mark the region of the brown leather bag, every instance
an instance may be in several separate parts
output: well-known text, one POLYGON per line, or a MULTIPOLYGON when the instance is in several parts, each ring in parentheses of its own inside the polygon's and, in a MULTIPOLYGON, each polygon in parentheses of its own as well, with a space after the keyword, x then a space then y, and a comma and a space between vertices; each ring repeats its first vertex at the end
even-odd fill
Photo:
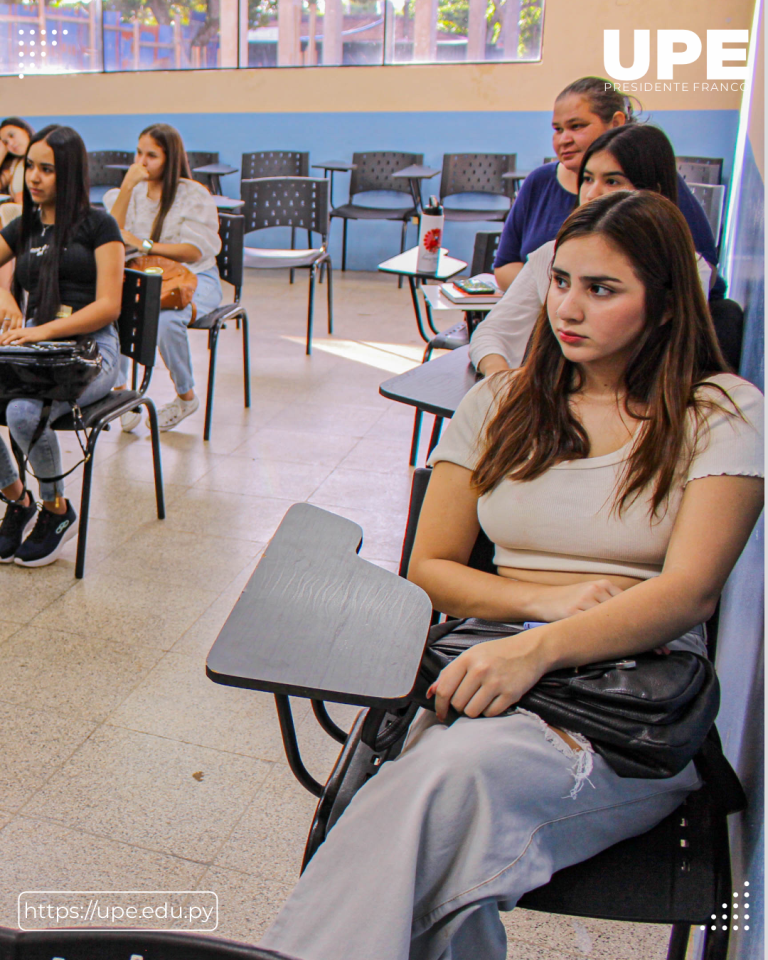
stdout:
MULTIPOLYGON (((161 309, 182 309, 191 303, 198 284, 197 276, 183 264, 165 257, 154 255, 142 255, 129 260, 126 265, 130 269, 135 269, 144 272, 150 267, 152 273, 162 269, 162 280, 161 309)), ((192 304, 192 322, 196 315, 195 304, 192 304)))

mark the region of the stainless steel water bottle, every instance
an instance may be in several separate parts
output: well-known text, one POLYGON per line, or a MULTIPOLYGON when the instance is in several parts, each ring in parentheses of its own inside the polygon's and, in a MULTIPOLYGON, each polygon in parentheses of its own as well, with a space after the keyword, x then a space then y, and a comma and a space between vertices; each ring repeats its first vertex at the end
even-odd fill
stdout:
POLYGON ((417 270, 421 272, 436 272, 442 239, 444 224, 444 213, 442 205, 436 197, 430 196, 428 205, 423 208, 420 223, 417 260, 417 270))

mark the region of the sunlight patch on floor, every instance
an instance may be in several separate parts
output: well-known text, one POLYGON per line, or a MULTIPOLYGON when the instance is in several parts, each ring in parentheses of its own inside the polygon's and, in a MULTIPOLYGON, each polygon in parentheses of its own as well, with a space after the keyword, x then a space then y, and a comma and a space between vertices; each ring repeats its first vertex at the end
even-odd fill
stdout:
MULTIPOLYGON (((395 374, 403 373, 419 365, 423 356, 423 347, 416 345, 371 342, 350 340, 313 338, 312 343, 313 349, 319 350, 395 374)), ((285 335, 283 339, 304 345, 304 338, 285 335)))

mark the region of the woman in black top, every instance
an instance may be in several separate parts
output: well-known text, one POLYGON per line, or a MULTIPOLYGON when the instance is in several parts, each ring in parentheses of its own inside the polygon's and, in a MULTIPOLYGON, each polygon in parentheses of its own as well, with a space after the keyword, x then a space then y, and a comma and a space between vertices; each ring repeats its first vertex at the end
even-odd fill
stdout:
MULTIPOLYGON (((90 208, 86 150, 80 136, 72 128, 51 124, 32 138, 26 155, 22 216, 0 231, 0 266, 17 257, 14 294, 0 289, 0 346, 88 336, 98 342, 103 361, 101 372, 79 399, 82 405, 90 404, 109 393, 118 378, 119 341, 115 324, 121 307, 124 248, 119 228, 110 214, 90 208), (26 309, 19 307, 26 293, 26 309)), ((64 543, 76 533, 76 514, 64 495, 63 481, 39 482, 42 507, 39 513, 30 493, 21 484, 15 462, 6 445, 0 440, 0 492, 9 504, 0 527, 0 562, 39 567, 55 561, 64 543)), ((36 476, 52 477, 62 473, 60 450, 54 431, 48 425, 35 445, 29 448, 42 411, 41 399, 14 399, 7 404, 6 419, 14 440, 29 459, 36 476)), ((65 401, 52 404, 50 423, 70 409, 65 401)))

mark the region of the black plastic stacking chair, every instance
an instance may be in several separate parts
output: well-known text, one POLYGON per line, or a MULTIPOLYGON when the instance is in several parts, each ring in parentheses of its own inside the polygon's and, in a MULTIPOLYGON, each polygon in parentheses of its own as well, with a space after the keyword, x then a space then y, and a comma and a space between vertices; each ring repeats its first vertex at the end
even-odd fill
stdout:
POLYGON ((331 209, 331 218, 341 218, 343 222, 342 253, 342 271, 346 271, 347 232, 349 220, 374 220, 397 221, 402 222, 400 252, 404 252, 407 227, 410 220, 420 213, 412 203, 411 188, 408 179, 393 179, 393 174, 409 166, 423 164, 423 154, 387 151, 354 152, 352 161, 355 166, 351 173, 349 199, 348 203, 331 209), (388 192, 397 195, 405 194, 408 198, 408 204, 401 208, 367 206, 353 202, 358 194, 371 191, 388 192))
POLYGON ((307 268, 309 272, 309 286, 306 349, 307 355, 311 354, 311 344, 314 312, 315 282, 318 269, 323 265, 327 270, 328 333, 332 334, 332 262, 328 250, 329 212, 329 180, 318 178, 288 176, 245 180, 241 184, 246 233, 277 226, 294 227, 307 230, 311 243, 312 233, 320 234, 321 246, 296 249, 245 248, 249 266, 258 269, 284 268, 288 269, 307 268))
POLYGON ((440 188, 440 197, 443 202, 445 220, 465 222, 480 221, 504 221, 509 213, 510 204, 503 208, 493 207, 466 209, 445 204, 446 199, 465 194, 484 194, 504 198, 511 202, 513 188, 510 181, 502 180, 502 174, 516 171, 516 154, 490 154, 468 153, 464 154, 444 154, 440 188))
POLYGON ((206 314, 198 317, 190 324, 188 329, 206 330, 208 334, 209 359, 204 430, 204 440, 208 441, 210 437, 215 379, 218 337, 228 321, 237 320, 242 328, 242 339, 244 394, 244 407, 250 408, 249 330, 247 313, 242 301, 244 238, 245 216, 220 212, 219 217, 219 232, 222 243, 221 252, 216 256, 220 278, 234 286, 234 303, 223 304, 206 314))
MULTIPOLYGON (((132 164, 135 159, 135 153, 127 151, 96 151, 87 153, 88 159, 89 185, 91 189, 103 187, 109 188, 121 186, 126 170, 118 169, 109 169, 107 165, 116 164, 132 164)), ((92 203, 97 206, 102 206, 101 200, 92 195, 92 203)))
MULTIPOLYGON (((458 323, 440 332, 428 342, 421 363, 429 362, 435 349, 455 350, 468 344, 475 326, 482 321, 485 314, 474 314, 470 311, 466 311, 463 319, 458 323)), ((493 272, 493 264, 501 235, 501 232, 477 232, 475 240, 470 276, 493 272)), ((417 457, 423 413, 417 408, 414 418, 414 426, 409 461, 409 466, 415 466, 417 457)), ((442 423, 441 418, 436 418, 433 430, 434 437, 439 436, 442 423)), ((425 296, 424 301, 428 315, 432 314, 428 299, 425 296)))
MULTIPOLYGON (((84 467, 81 499, 75 577, 81 579, 84 575, 88 520, 95 447, 102 430, 109 429, 111 422, 131 410, 146 406, 150 422, 157 511, 158 519, 165 519, 165 511, 158 423, 154 402, 146 395, 150 382, 155 361, 162 280, 160 276, 150 275, 126 268, 123 288, 121 313, 118 322, 121 353, 134 361, 134 372, 137 365, 144 368, 142 382, 137 388, 134 381, 132 389, 113 390, 106 397, 81 409, 83 423, 87 431, 86 460, 84 467)), ((57 419, 52 425, 54 430, 74 431, 76 427, 73 415, 69 413, 57 419)))
MULTIPOLYGON (((703 926, 706 960, 726 960, 730 924, 711 925, 711 914, 721 914, 723 903, 730 902, 731 882, 727 813, 706 785, 647 833, 616 844, 588 860, 555 873, 548 883, 522 897, 518 906, 545 912, 605 919, 672 924, 667 960, 684 960, 691 926, 703 926)), ((259 648, 264 671, 246 681, 211 672, 221 635, 209 657, 208 675, 220 682, 275 691, 282 736, 290 767, 301 784, 319 798, 304 854, 303 870, 360 787, 379 770, 383 761, 397 757, 406 732, 395 727, 402 714, 402 692, 385 705, 360 712, 348 736, 328 717, 322 699, 351 703, 372 702, 378 691, 369 675, 345 688, 324 686, 327 692, 320 699, 312 682, 304 688, 302 660, 287 668, 291 643, 299 644, 300 624, 286 620, 281 644, 271 632, 259 648), (324 730, 344 745, 326 785, 317 784, 303 765, 286 693, 313 698, 313 709, 324 730), (295 681, 287 685, 284 679, 292 675, 295 681)), ((230 670, 245 658, 264 628, 258 617, 263 610, 268 621, 279 623, 274 617, 293 603, 324 623, 329 650, 339 643, 339 633, 359 627, 355 611, 366 610, 377 617, 379 602, 386 596, 394 620, 413 602, 406 590, 398 594, 392 577, 383 577, 381 571, 361 585, 356 581, 362 570, 337 555, 341 540, 328 534, 333 516, 313 529, 312 518, 302 516, 274 555, 268 551, 244 592, 239 603, 248 606, 251 584, 260 577, 262 603, 239 612, 236 606, 225 629, 230 628, 230 670), (324 535, 322 545, 333 543, 332 549, 315 549, 312 534, 324 535), (295 552, 292 561, 283 548, 290 545, 295 552), (232 646, 232 630, 241 638, 232 646)), ((400 568, 400 577, 405 577, 431 469, 415 470, 400 568)), ((468 561, 471 567, 493 572, 493 546, 482 532, 468 561)), ((360 536, 347 538, 345 549, 352 551, 360 536)), ((354 661, 354 651, 344 647, 348 661, 354 661)), ((736 801, 728 812, 743 808, 743 801, 736 801)), ((710 654, 715 629, 710 621, 710 654)), ((305 513, 316 508, 301 504, 305 513)), ((367 664, 373 652, 366 647, 367 664)), ((317 628, 309 623, 308 634, 317 628)))
MULTIPOLYGON (((241 182, 245 180, 283 176, 302 177, 309 177, 309 152, 268 150, 242 154, 241 175, 241 182)), ((296 227, 291 227, 291 249, 296 249, 296 227)), ((289 281, 292 285, 294 281, 295 270, 291 269, 289 273, 289 281)), ((312 246, 311 232, 308 232, 308 247, 312 246)), ((241 199, 245 199, 243 194, 241 185, 241 199)))
POLYGON ((214 937, 166 931, 136 930, 125 929, 117 930, 69 929, 22 931, 0 927, 0 960, 117 960, 191 960, 292 960, 283 954, 236 942, 214 937))
MULTIPOLYGON (((76 426, 72 412, 61 416, 52 425, 54 430, 73 431, 82 425, 86 431, 85 458, 80 508, 75 577, 80 580, 84 577, 90 499, 95 448, 102 430, 109 430, 111 422, 128 412, 146 405, 150 421, 157 510, 158 519, 164 519, 165 511, 158 424, 156 409, 152 400, 146 394, 149 386, 155 359, 162 278, 126 268, 122 298, 122 308, 118 323, 121 352, 134 360, 134 383, 132 389, 114 390, 100 400, 81 409, 82 423, 76 426), (136 388, 136 365, 143 366, 144 372, 142 383, 136 388)), ((12 444, 23 483, 25 478, 24 458, 17 446, 12 444)), ((3 408, 0 422, 5 422, 5 412, 3 408)))
POLYGON ((187 156, 188 162, 193 179, 207 187, 213 194, 212 183, 212 178, 210 174, 202 173, 195 173, 195 168, 219 163, 219 152, 193 151, 187 151, 187 156))
POLYGON ((676 163, 678 172, 684 180, 699 184, 719 185, 722 181, 723 158, 717 158, 682 156, 677 156, 676 163))

